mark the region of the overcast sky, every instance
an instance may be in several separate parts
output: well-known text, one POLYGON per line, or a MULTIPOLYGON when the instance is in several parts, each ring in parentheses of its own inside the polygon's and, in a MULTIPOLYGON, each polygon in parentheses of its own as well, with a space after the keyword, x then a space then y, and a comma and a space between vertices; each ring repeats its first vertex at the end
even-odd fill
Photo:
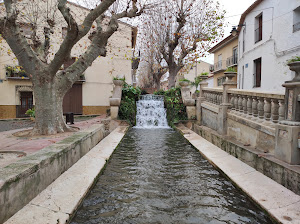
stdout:
MULTIPOLYGON (((230 35, 230 31, 232 30, 232 26, 238 25, 240 18, 241 14, 256 0, 219 0, 220 3, 226 11, 226 15, 225 15, 227 27, 225 27, 225 36, 223 37, 226 37, 230 35)), ((209 56, 202 59, 212 64, 213 64, 213 55, 211 55, 209 56)))

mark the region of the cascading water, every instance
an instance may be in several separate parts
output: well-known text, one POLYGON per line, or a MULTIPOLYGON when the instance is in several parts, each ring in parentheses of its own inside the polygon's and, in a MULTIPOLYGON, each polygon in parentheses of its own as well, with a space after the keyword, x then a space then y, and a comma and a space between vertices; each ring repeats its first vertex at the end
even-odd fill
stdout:
POLYGON ((150 95, 143 95, 137 103, 137 107, 136 126, 138 128, 167 128, 169 127, 167 122, 166 115, 166 110, 164 107, 164 97, 162 96, 150 95))

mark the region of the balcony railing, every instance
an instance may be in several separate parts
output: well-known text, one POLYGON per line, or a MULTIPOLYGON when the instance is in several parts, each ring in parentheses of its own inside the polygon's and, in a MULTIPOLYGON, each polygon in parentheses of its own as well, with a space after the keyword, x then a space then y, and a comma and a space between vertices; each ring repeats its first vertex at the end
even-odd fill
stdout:
POLYGON ((216 72, 224 70, 226 70, 225 64, 224 61, 220 61, 216 63, 215 64, 210 66, 210 71, 212 72, 216 72))
POLYGON ((299 31, 300 29, 300 22, 299 22, 293 25, 293 32, 299 31))
POLYGON ((229 67, 239 64, 238 63, 238 59, 237 55, 234 55, 232 56, 228 58, 227 57, 226 66, 229 67))

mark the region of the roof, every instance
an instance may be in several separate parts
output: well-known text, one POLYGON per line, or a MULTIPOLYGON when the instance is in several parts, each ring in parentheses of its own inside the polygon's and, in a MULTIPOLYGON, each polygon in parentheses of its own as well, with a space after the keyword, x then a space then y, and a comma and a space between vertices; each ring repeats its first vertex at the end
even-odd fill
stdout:
POLYGON ((243 24, 244 24, 245 18, 252 10, 260 4, 263 0, 256 0, 241 16, 238 27, 238 33, 241 29, 243 24))
POLYGON ((230 35, 224 39, 220 42, 210 49, 207 51, 210 53, 214 53, 218 50, 224 47, 229 43, 238 38, 238 36, 236 36, 230 35))

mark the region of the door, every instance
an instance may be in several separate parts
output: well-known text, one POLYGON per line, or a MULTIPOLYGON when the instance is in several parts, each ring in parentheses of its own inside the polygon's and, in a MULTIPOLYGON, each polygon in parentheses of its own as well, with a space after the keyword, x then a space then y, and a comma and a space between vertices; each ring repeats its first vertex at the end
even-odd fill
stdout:
POLYGON ((20 97, 21 105, 17 107, 17 117, 27 117, 27 115, 25 114, 28 109, 32 109, 33 107, 33 93, 31 92, 20 92, 20 97))
POLYGON ((261 87, 261 60, 262 62, 261 58, 259 58, 254 61, 255 63, 255 87, 261 87))
POLYGON ((82 114, 82 85, 80 84, 74 84, 70 90, 68 91, 64 97, 63 104, 63 113, 71 112, 75 114, 82 114))

